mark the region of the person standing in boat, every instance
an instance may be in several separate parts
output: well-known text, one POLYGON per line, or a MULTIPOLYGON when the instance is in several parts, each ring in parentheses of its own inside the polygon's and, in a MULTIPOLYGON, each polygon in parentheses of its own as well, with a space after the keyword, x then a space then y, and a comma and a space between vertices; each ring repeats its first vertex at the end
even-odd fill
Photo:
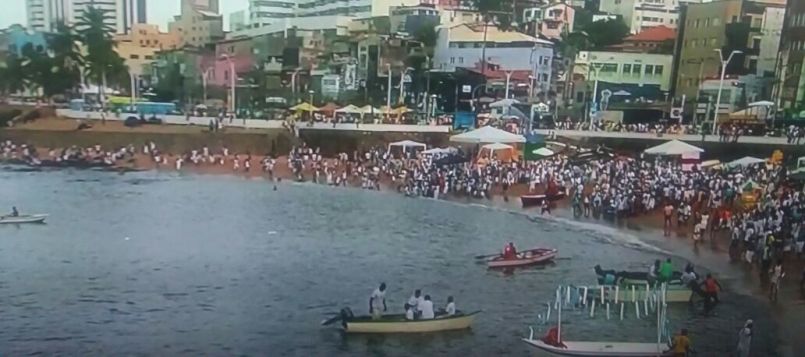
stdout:
POLYGON ((385 298, 386 284, 382 282, 379 287, 373 291, 370 297, 369 304, 369 311, 373 319, 378 319, 382 318, 382 313, 387 310, 386 302, 385 298), (382 303, 382 310, 379 308, 382 303))
POLYGON ((14 205, 12 208, 11 217, 18 217, 19 215, 19 213, 16 207, 14 205))
POLYGON ((508 260, 512 260, 517 258, 517 254, 516 249, 513 243, 511 242, 510 242, 504 247, 502 255, 504 259, 508 260))
POLYGON ((425 295, 424 300, 419 304, 418 308, 421 319, 434 319, 435 315, 433 306, 433 302, 431 300, 430 295, 425 295))

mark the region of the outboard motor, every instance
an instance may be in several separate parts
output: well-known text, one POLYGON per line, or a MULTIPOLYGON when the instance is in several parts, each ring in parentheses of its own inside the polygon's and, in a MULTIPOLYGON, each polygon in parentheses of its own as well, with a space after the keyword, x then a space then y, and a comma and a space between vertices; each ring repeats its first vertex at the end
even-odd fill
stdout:
POLYGON ((341 309, 340 314, 342 327, 345 329, 347 328, 347 322, 351 320, 354 316, 353 313, 350 308, 346 307, 341 309))

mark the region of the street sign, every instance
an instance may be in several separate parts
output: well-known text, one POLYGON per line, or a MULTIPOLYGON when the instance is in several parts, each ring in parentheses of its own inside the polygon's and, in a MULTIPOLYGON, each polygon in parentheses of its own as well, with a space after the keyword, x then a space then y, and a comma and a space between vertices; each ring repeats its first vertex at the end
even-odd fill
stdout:
POLYGON ((471 85, 463 85, 462 88, 462 93, 471 93, 472 89, 471 85))
POLYGON ((682 117, 683 112, 683 108, 679 107, 675 108, 671 108, 670 115, 671 118, 674 119, 681 119, 682 117))

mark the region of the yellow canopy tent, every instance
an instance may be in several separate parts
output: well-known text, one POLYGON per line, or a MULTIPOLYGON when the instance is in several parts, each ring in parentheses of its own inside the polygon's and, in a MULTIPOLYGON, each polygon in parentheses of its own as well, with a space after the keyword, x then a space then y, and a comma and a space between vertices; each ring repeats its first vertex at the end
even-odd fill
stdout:
POLYGON ((318 111, 320 109, 306 102, 304 102, 290 108, 290 110, 294 111, 298 111, 305 112, 305 111, 310 112, 318 111))

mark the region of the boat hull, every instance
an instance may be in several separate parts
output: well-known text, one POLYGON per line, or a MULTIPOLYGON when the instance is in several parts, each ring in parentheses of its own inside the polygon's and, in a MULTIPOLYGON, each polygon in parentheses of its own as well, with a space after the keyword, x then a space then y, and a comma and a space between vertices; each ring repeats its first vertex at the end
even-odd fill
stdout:
MULTIPOLYGON (((631 286, 621 286, 617 289, 618 299, 619 302, 634 302, 635 300, 639 302, 645 301, 648 293, 649 298, 653 295, 654 291, 646 291, 645 285, 641 286, 635 286, 633 299, 631 286)), ((666 302, 671 303, 675 303, 688 302, 691 298, 693 291, 686 287, 679 285, 670 285, 666 290, 666 302)), ((616 290, 614 286, 604 286, 604 301, 613 301, 616 290)), ((589 286, 588 289, 588 295, 596 300, 600 299, 600 294, 601 286, 589 286)))
POLYGON ((16 224, 39 223, 43 223, 45 219, 46 219, 48 215, 30 215, 28 216, 20 216, 14 217, 8 216, 4 217, 0 217, 0 224, 16 224))
POLYGON ((546 199, 550 202, 556 201, 566 197, 566 193, 564 191, 560 191, 550 195, 541 194, 537 195, 524 195, 520 196, 522 207, 529 207, 541 205, 546 199))
POLYGON ((644 357, 665 356, 669 355, 668 346, 664 344, 650 343, 608 342, 597 342, 563 341, 564 347, 558 347, 547 344, 541 340, 524 338, 523 341, 531 346, 557 355, 566 356, 593 356, 616 357, 644 357))
POLYGON ((417 320, 411 321, 405 320, 403 315, 394 315, 390 317, 385 317, 380 320, 372 320, 371 317, 362 317, 350 320, 345 323, 345 332, 350 333, 381 334, 402 333, 424 333, 466 329, 470 328, 474 320, 475 313, 450 317, 444 317, 426 320, 417 320))
POLYGON ((555 249, 549 249, 541 248, 539 249, 533 249, 518 253, 518 256, 523 256, 523 258, 513 259, 504 259, 501 257, 497 257, 487 262, 488 268, 503 268, 527 266, 543 263, 553 260, 559 252, 555 249), (527 253, 531 253, 531 256, 528 256, 527 253))

